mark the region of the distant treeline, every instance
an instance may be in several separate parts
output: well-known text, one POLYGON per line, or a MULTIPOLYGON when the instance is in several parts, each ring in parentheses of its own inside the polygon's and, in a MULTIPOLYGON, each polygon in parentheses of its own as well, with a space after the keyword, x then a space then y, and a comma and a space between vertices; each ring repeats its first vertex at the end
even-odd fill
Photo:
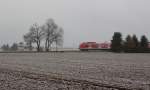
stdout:
POLYGON ((133 52, 138 53, 145 53, 150 52, 149 43, 148 39, 145 35, 141 36, 140 41, 135 34, 133 36, 129 35, 126 36, 125 40, 123 40, 122 35, 120 32, 115 32, 112 38, 111 43, 111 50, 114 52, 129 52, 133 53, 131 52, 135 53, 133 52))
POLYGON ((23 49, 29 49, 27 50, 31 51, 35 48, 38 52, 41 51, 47 51, 47 52, 51 50, 52 46, 56 48, 56 51, 58 46, 62 46, 63 42, 63 33, 64 33, 62 28, 61 28, 55 23, 53 19, 48 19, 45 24, 41 25, 39 25, 36 23, 34 24, 30 27, 29 32, 24 35, 23 36, 24 42, 20 42, 19 44, 15 43, 11 46, 7 45, 9 44, 5 44, 0 48, 4 51, 16 51, 21 47, 23 49), (35 45, 36 47, 34 47, 35 45), (43 45, 45 46, 42 46, 43 45))
POLYGON ((7 44, 2 45, 1 49, 4 51, 17 51, 18 49, 18 45, 19 44, 15 43, 14 44, 10 46, 11 45, 7 44))

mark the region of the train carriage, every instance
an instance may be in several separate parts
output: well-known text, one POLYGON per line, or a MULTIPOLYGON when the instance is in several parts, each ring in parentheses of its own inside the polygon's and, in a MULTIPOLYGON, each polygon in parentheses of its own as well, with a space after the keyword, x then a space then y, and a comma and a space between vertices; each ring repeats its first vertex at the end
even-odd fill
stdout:
POLYGON ((79 49, 82 51, 95 50, 109 50, 111 48, 111 44, 106 42, 102 43, 90 42, 84 42, 80 44, 79 49))

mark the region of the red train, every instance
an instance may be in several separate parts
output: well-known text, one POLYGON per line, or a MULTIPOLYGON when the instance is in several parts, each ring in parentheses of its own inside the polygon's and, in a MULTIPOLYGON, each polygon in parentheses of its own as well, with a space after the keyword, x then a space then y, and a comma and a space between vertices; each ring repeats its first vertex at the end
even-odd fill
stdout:
MULTIPOLYGON (((102 43, 90 42, 84 42, 79 45, 79 49, 82 51, 95 50, 109 50, 111 47, 111 43, 106 42, 102 43)), ((150 49, 150 42, 148 46, 150 49)))
POLYGON ((83 51, 92 50, 109 50, 111 47, 111 43, 106 43, 108 42, 103 43, 89 42, 84 42, 80 44, 79 49, 83 51))

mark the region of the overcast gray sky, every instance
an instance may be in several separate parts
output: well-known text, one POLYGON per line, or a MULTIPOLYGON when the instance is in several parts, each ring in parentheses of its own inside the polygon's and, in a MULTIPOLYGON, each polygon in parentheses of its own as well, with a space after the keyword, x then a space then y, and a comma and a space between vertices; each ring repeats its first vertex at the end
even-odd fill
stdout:
POLYGON ((118 31, 122 32, 124 36, 129 33, 130 34, 136 33, 139 37, 140 36, 144 34, 148 36, 149 40, 150 38, 150 0, 0 0, 0 45, 5 43, 9 43, 23 41, 22 36, 22 35, 26 33, 31 25, 36 22, 40 24, 42 24, 49 18, 53 18, 57 24, 63 28, 65 33, 64 38, 64 46, 77 47, 80 42, 87 41, 95 41, 97 42, 108 41, 111 39, 113 32, 118 31))

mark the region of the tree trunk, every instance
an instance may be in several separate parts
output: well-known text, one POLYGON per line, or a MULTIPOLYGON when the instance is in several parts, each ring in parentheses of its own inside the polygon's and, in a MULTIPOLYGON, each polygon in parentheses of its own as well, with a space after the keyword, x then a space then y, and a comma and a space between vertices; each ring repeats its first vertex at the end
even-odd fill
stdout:
POLYGON ((45 45, 45 49, 47 53, 49 51, 48 46, 48 39, 46 39, 45 45))
POLYGON ((37 41, 37 51, 40 52, 40 41, 37 41))
POLYGON ((50 47, 49 41, 48 39, 48 52, 50 47))
POLYGON ((56 40, 56 53, 58 51, 57 42, 56 40))
POLYGON ((32 43, 29 43, 29 50, 32 51, 32 43))

